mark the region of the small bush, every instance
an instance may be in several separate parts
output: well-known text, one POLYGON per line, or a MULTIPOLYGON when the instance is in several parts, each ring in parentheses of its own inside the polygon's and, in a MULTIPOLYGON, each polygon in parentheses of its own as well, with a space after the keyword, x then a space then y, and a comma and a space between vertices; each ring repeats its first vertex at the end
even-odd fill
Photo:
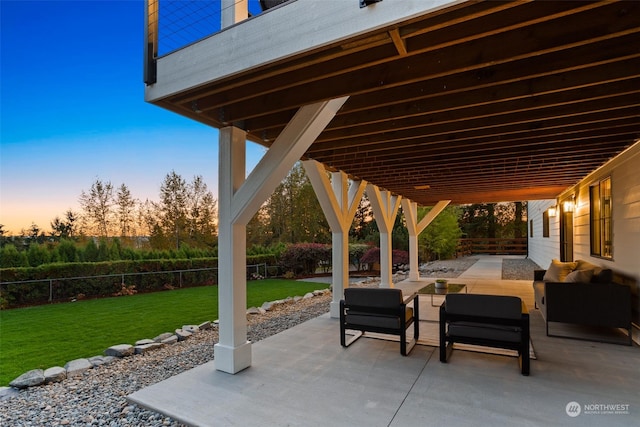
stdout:
MULTIPOLYGON (((377 247, 373 247, 366 252, 361 259, 361 262, 368 264, 380 263, 380 249, 377 247)), ((410 263, 409 262, 409 252, 402 250, 392 250, 392 265, 396 266, 410 263)))
POLYGON ((24 252, 19 252, 16 247, 12 244, 8 244, 1 248, 0 249, 0 267, 4 268, 15 267, 28 267, 28 261, 26 256, 24 252))
POLYGON ((331 245, 312 243, 302 243, 298 244, 289 245, 280 258, 280 264, 288 271, 292 271, 295 275, 308 274, 314 274, 321 262, 330 264, 331 260, 331 245))
POLYGON ((358 271, 362 271, 363 265, 362 258, 367 251, 372 247, 367 244, 349 244, 349 262, 356 267, 358 271))

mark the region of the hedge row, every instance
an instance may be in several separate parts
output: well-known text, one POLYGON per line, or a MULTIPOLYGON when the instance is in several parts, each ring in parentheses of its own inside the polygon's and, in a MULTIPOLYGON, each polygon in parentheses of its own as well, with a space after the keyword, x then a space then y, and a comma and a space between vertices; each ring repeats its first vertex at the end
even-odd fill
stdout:
MULTIPOLYGON (((0 269, 2 280, 0 284, 0 308, 10 308, 22 306, 67 301, 78 299, 121 295, 139 292, 148 292, 174 288, 217 284, 217 258, 177 259, 118 261, 110 262, 48 264, 33 268, 10 268, 0 269), (179 272, 179 270, 193 270, 200 269, 202 271, 179 272), (27 283, 8 283, 4 282, 29 282, 27 283)), ((260 264, 273 265, 276 261, 274 255, 263 255, 247 256, 247 265, 260 264)))

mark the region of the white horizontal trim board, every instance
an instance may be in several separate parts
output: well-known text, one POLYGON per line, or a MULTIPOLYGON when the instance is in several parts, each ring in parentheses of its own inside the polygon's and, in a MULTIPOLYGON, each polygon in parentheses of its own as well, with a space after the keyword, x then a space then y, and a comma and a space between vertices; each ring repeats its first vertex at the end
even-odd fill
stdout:
POLYGON ((460 2, 448 0, 385 0, 370 7, 360 8, 357 0, 297 0, 289 4, 266 12, 227 28, 216 34, 158 59, 157 64, 157 83, 146 88, 145 99, 151 103, 176 93, 237 74, 243 71, 271 63, 363 34, 373 29, 385 27, 460 2))

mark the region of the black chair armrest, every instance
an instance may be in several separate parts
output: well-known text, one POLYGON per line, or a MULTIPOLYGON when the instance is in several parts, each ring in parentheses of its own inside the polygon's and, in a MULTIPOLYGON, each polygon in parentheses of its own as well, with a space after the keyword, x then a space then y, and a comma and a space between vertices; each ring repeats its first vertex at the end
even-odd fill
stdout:
POLYGON ((415 292, 414 293, 408 296, 403 300, 403 304, 406 305, 417 298, 419 293, 415 292))
POLYGON ((542 281, 546 272, 546 270, 534 270, 534 281, 542 281))

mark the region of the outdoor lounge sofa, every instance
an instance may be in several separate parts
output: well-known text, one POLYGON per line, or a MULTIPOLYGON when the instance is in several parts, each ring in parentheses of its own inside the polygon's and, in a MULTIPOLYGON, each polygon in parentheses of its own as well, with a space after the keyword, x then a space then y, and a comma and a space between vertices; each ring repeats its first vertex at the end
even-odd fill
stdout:
POLYGON ((404 298, 401 290, 393 288, 346 288, 344 294, 344 299, 340 301, 340 337, 342 346, 347 347, 362 336, 364 332, 372 332, 397 335, 400 337, 400 352, 404 357, 413 349, 419 336, 419 317, 418 294, 416 293, 404 298), (412 339, 407 343, 407 330, 413 323, 414 331, 412 339), (357 332, 347 341, 347 329, 357 332), (413 307, 407 307, 412 302, 413 307))
MULTIPOLYGON (((612 270, 600 267, 585 261, 579 260, 575 262, 562 262, 553 260, 548 270, 535 270, 533 284, 535 303, 545 321, 547 336, 574 338, 569 336, 551 334, 549 330, 549 323, 554 322, 613 328, 622 328, 626 330, 629 338, 624 344, 632 345, 631 303, 631 288, 626 285, 614 283, 614 275, 612 270)), ((620 341, 611 340, 606 342, 620 343, 620 341)))
POLYGON ((521 374, 527 376, 530 372, 530 358, 529 347, 530 343, 529 316, 526 306, 519 297, 510 296, 472 294, 448 294, 440 308, 439 330, 440 344, 440 361, 446 363, 453 349, 453 343, 460 343, 515 350, 518 352, 521 374))

